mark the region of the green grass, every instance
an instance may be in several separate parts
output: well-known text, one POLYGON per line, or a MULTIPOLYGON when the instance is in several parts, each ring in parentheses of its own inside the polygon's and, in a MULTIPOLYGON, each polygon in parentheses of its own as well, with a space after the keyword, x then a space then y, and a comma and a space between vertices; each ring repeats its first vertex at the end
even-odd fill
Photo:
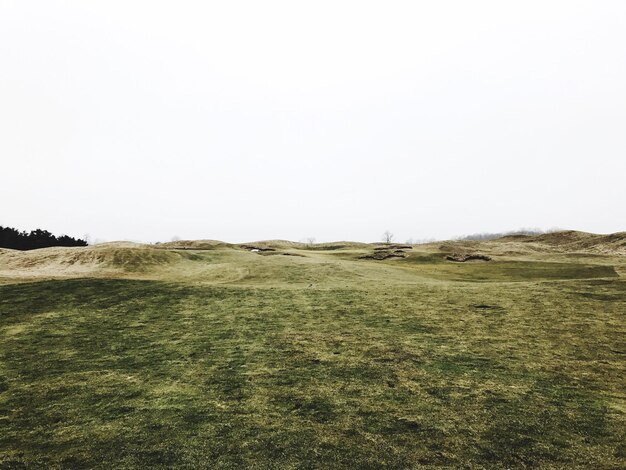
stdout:
POLYGON ((165 271, 152 279, 71 279, 0 285, 0 468, 411 468, 427 466, 457 468, 623 468, 626 464, 625 333, 626 285, 607 261, 594 265, 587 259, 563 261, 513 260, 466 264, 443 263, 440 255, 416 254, 408 259, 385 262, 357 260, 349 253, 300 251, 306 257, 272 256, 217 250, 188 256, 185 274, 165 271), (215 265, 232 274, 218 277, 215 265))
POLYGON ((528 260, 493 260, 489 262, 468 262, 462 263, 445 261, 440 254, 426 256, 413 256, 400 260, 400 263, 420 269, 421 273, 437 279, 474 282, 557 280, 563 279, 618 278, 617 274, 612 266, 606 265, 564 262, 528 260))

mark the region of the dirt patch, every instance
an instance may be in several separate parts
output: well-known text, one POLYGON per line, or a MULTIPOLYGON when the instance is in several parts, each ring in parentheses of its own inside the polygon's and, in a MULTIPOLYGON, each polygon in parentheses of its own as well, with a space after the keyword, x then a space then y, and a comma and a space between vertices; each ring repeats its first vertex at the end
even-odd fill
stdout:
POLYGON ((382 251, 401 250, 411 250, 413 246, 407 245, 400 245, 395 244, 391 245, 388 245, 374 248, 375 251, 382 251))
POLYGON ((263 252, 270 252, 277 251, 273 248, 262 247, 250 245, 240 245, 241 247, 242 248, 249 251, 258 253, 263 252))
POLYGON ((502 306, 498 305, 485 304, 481 303, 479 304, 473 304, 469 306, 472 308, 484 315, 499 315, 506 314, 506 310, 502 306))
POLYGON ((483 310, 488 309, 499 309, 503 308, 497 305, 481 304, 474 304, 470 306, 476 309, 479 309, 483 310))
POLYGON ((408 256, 406 252, 402 250, 398 249, 394 250, 387 249, 383 250, 376 249, 372 254, 365 255, 360 257, 360 259, 364 259, 383 260, 394 258, 405 258, 408 256))
POLYGON ((480 254, 462 254, 455 253, 446 256, 445 259, 449 261, 459 262, 476 261, 489 261, 492 259, 489 256, 480 254))

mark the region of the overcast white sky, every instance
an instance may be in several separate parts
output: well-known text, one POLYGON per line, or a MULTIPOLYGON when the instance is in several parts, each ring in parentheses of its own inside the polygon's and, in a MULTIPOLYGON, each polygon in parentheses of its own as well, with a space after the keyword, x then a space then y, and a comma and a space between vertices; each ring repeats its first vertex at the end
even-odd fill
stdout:
POLYGON ((387 228, 401 240, 533 227, 561 227, 602 233, 626 230, 626 1, 569 1, 284 1, 16 1, 0 0, 0 224, 24 229, 45 228, 54 232, 102 239, 167 240, 173 237, 246 241, 271 238, 376 241, 387 228))

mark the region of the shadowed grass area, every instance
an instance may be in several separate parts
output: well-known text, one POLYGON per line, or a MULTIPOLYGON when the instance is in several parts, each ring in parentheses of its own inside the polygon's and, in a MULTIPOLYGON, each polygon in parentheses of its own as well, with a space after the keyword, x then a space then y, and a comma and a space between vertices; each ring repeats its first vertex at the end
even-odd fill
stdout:
MULTIPOLYGON (((530 283, 419 282, 362 287, 355 283, 333 288, 187 284, 150 280, 108 279, 73 279, 0 286, 0 465, 4 467, 131 468, 343 467, 352 468, 441 466, 490 468, 535 467, 619 468, 625 464, 624 326, 625 283, 604 270, 606 279, 553 280, 594 276, 547 275, 544 268, 530 283)), ((498 280, 512 277, 505 262, 491 264, 487 274, 498 280)), ((589 269, 569 262, 550 269, 589 269)), ((303 267, 299 263, 292 271, 303 278, 303 267)), ((459 268, 469 270, 483 268, 483 264, 459 268)), ((529 266, 509 268, 528 273, 529 266)), ((314 265, 322 274, 328 268, 314 265)))
POLYGON ((433 254, 429 255, 416 255, 397 261, 401 265, 407 265, 418 269, 423 273, 438 279, 473 282, 514 281, 545 280, 576 279, 619 277, 613 267, 608 265, 558 262, 544 262, 536 260, 494 260, 487 262, 468 262, 462 263, 446 261, 441 254, 433 254))

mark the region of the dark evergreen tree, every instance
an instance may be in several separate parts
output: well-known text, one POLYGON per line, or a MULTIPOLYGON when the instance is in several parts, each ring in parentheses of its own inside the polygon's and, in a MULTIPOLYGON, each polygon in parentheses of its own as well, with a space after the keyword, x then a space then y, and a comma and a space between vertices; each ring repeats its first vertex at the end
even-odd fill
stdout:
POLYGON ((22 250, 28 250, 56 246, 87 246, 86 240, 71 237, 66 235, 62 235, 58 237, 55 236, 47 230, 37 229, 30 232, 20 231, 14 228, 0 226, 0 248, 8 248, 22 250))

